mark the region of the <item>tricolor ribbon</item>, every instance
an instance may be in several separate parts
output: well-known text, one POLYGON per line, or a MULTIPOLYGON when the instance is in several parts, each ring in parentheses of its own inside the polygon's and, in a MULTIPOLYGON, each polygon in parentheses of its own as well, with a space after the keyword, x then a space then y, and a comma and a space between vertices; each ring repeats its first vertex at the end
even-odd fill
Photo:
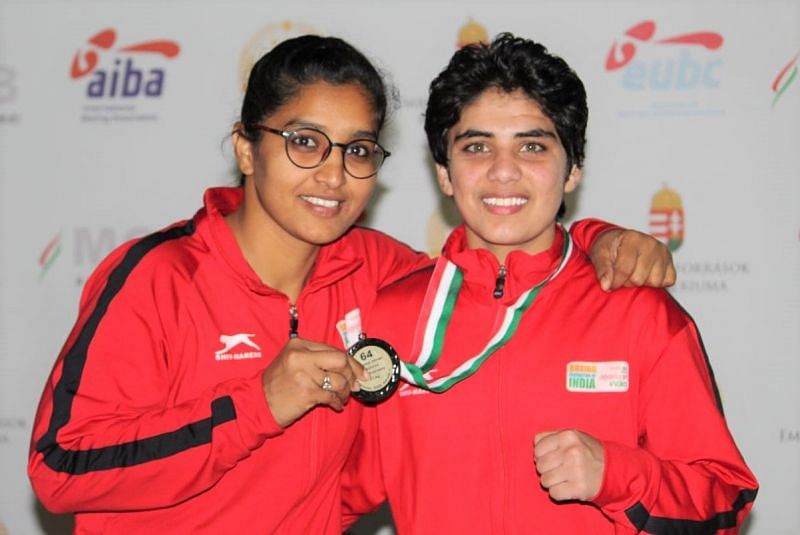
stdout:
POLYGON ((556 269, 541 282, 525 292, 511 305, 507 307, 499 326, 484 347, 476 354, 464 362, 448 375, 428 381, 424 378, 424 374, 433 368, 440 358, 443 350, 445 336, 455 307, 463 279, 463 273, 455 264, 442 256, 437 260, 433 275, 428 285, 417 327, 411 355, 418 355, 414 364, 401 361, 401 376, 404 380, 421 388, 438 393, 443 392, 475 373, 488 358, 507 343, 514 335, 525 311, 529 309, 544 286, 555 278, 562 271, 571 255, 573 247, 569 233, 561 227, 564 239, 564 244, 559 264, 556 269))

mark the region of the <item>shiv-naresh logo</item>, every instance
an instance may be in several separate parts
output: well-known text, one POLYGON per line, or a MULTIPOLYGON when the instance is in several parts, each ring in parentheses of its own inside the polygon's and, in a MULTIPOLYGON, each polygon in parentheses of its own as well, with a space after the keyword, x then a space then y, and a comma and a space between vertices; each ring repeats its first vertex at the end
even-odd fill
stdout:
POLYGON ((151 97, 161 96, 164 84, 165 70, 158 68, 148 68, 137 65, 135 57, 152 56, 172 59, 180 53, 180 47, 175 41, 159 39, 117 46, 117 33, 113 28, 103 30, 89 38, 86 45, 75 53, 70 68, 70 78, 74 80, 88 78, 86 94, 91 98, 112 98, 119 97, 128 98, 140 96, 151 97), (112 58, 103 62, 104 57, 112 58))
POLYGON ((792 83, 796 80, 798 73, 798 60, 800 57, 800 53, 798 53, 780 70, 771 85, 772 92, 775 94, 772 103, 773 108, 778 101, 792 83))
POLYGON ((259 359, 262 357, 260 346, 251 339, 257 335, 249 333, 239 333, 230 335, 221 334, 219 338, 224 347, 215 352, 215 360, 219 361, 236 360, 259 359))
POLYGON ((721 64, 721 60, 694 56, 690 50, 703 49, 716 52, 725 42, 721 34, 711 31, 700 31, 656 37, 657 27, 653 20, 645 20, 630 27, 623 33, 623 37, 613 42, 605 60, 605 71, 624 71, 623 84, 626 89, 633 90, 652 89, 661 90, 676 89, 715 88, 719 86, 717 70, 721 64), (642 59, 640 54, 641 48, 662 47, 677 47, 678 51, 677 57, 642 59))
POLYGON ((685 216, 680 195, 665 186, 654 195, 651 202, 650 217, 650 231, 653 236, 667 245, 668 249, 673 252, 680 247, 684 239, 685 216))

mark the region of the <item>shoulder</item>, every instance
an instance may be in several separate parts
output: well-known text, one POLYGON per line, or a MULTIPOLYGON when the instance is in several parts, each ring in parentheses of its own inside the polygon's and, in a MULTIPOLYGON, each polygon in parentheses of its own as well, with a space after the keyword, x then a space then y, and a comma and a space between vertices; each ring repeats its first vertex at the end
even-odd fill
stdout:
POLYGON ((408 310, 417 311, 421 305, 434 269, 434 264, 430 264, 409 273, 379 290, 376 303, 376 311, 408 310))
POLYGON ((344 235, 342 239, 353 248, 361 250, 365 252, 377 252, 416 256, 422 254, 406 244, 396 239, 381 231, 365 227, 357 226, 352 228, 344 235))
POLYGON ((582 310, 596 322, 606 318, 609 322, 609 329, 613 323, 618 326, 616 330, 624 329, 630 332, 658 330, 662 332, 677 332, 693 321, 685 310, 670 293, 667 289, 647 287, 621 288, 608 292, 602 290, 599 285, 592 264, 583 258, 578 258, 576 268, 570 275, 568 282, 562 286, 565 294, 571 296, 570 304, 576 308, 575 312, 582 310))
POLYGON ((190 278, 198 263, 197 256, 193 251, 198 248, 188 245, 195 231, 194 223, 190 221, 181 221, 153 233, 128 240, 111 251, 94 270, 87 282, 84 292, 88 294, 98 292, 106 288, 117 292, 126 287, 141 289, 143 283, 151 283, 156 279, 179 274, 190 278))
POLYGON ((346 248, 348 255, 352 255, 364 262, 365 271, 378 288, 383 287, 390 283, 419 268, 430 264, 431 260, 426 254, 416 251, 407 245, 379 231, 360 227, 354 227, 343 237, 340 246, 346 248))
POLYGON ((129 248, 122 262, 122 268, 136 274, 149 273, 155 274, 174 273, 183 273, 190 275, 197 267, 200 255, 208 250, 195 239, 196 229, 194 221, 181 221, 157 231, 129 242, 129 248))
POLYGON ((433 264, 412 272, 380 289, 374 306, 367 316, 366 327, 366 332, 385 339, 401 352, 405 352, 412 336, 426 295, 427 286, 433 272, 433 264))

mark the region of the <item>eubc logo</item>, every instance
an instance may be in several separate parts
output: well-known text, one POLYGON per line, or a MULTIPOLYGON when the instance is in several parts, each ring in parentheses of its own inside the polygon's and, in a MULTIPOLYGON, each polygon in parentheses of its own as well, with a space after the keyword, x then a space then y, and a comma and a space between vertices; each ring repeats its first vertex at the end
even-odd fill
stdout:
POLYGON ((86 49, 78 50, 73 58, 70 69, 70 76, 74 81, 88 77, 87 96, 91 98, 109 98, 156 97, 161 96, 164 87, 165 71, 160 68, 150 68, 137 65, 135 58, 140 55, 150 55, 159 56, 169 59, 176 57, 180 51, 179 44, 170 40, 152 40, 114 48, 117 40, 116 30, 106 29, 89 38, 86 49), (110 66, 102 66, 101 57, 110 53, 117 53, 110 66))
POLYGON ((719 59, 709 59, 698 56, 691 51, 698 49, 713 51, 719 49, 725 40, 716 32, 705 31, 682 34, 661 38, 655 38, 656 22, 648 20, 637 24, 626 30, 622 39, 613 43, 606 58, 605 68, 608 72, 623 69, 622 84, 625 89, 630 91, 657 90, 713 89, 719 87, 718 69, 722 63, 719 59), (666 57, 635 59, 642 45, 650 45, 682 46, 677 56, 671 55, 666 57))

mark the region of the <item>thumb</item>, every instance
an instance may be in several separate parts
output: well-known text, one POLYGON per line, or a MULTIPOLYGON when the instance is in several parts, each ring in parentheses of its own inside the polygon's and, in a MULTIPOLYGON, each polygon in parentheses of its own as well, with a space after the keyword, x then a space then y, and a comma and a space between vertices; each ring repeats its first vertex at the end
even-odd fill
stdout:
POLYGON ((611 287, 614 276, 614 268, 613 261, 610 255, 604 254, 595 264, 596 272, 598 280, 603 291, 609 291, 611 287))

